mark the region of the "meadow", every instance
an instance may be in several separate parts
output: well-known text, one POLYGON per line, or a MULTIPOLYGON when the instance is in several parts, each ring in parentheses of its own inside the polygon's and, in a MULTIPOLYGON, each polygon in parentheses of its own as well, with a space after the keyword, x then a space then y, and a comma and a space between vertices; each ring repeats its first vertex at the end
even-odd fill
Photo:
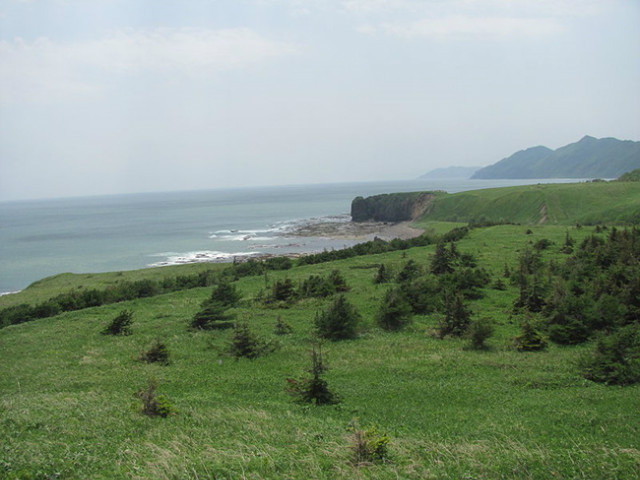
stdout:
MULTIPOLYGON (((399 332, 382 331, 373 319, 390 284, 375 284, 373 279, 381 263, 397 273, 409 259, 426 269, 436 249, 431 245, 242 277, 233 283, 243 298, 232 313, 275 350, 256 359, 235 358, 228 353, 232 330, 201 331, 187 328, 213 288, 197 288, 76 311, 0 329, 0 477, 26 479, 74 478, 191 479, 323 479, 356 478, 396 479, 529 478, 634 479, 640 475, 640 386, 609 386, 587 380, 579 373, 579 359, 593 349, 593 341, 571 347, 552 344, 542 352, 520 352, 512 345, 525 317, 513 309, 517 288, 505 280, 505 289, 482 288, 483 298, 469 301, 472 317, 489 317, 496 327, 484 350, 470 349, 467 338, 440 338, 435 334, 441 314, 415 315, 411 324, 399 332), (326 275, 337 268, 350 286, 344 297, 356 307, 362 318, 357 339, 321 343, 327 370, 323 376, 341 401, 334 405, 297 404, 287 392, 287 379, 304 377, 311 364, 310 353, 320 342, 314 332, 314 318, 332 299, 304 298, 290 304, 265 305, 259 298, 277 281, 289 278, 297 285, 311 275, 326 275), (157 380, 158 392, 170 401, 176 411, 165 418, 143 415, 136 392, 147 387, 151 378, 157 380), (363 431, 389 440, 384 457, 366 462, 356 461, 357 435, 363 431), (104 336, 101 331, 123 308, 134 313, 131 336, 104 336), (157 339, 164 341, 170 352, 170 365, 148 364, 138 358, 157 339), (275 335, 274 330, 279 317, 292 327, 290 335, 275 335)), ((497 225, 474 229, 456 244, 459 252, 472 254, 493 280, 503 277, 504 267, 514 268, 522 251, 544 237, 553 243, 541 253, 545 262, 566 258, 561 248, 568 232, 578 243, 594 232, 594 227, 497 225)), ((188 265, 166 269, 77 276, 68 274, 44 280, 21 293, 20 303, 33 295, 38 301, 69 288, 95 288, 119 281, 190 273, 208 266, 188 265)), ((421 227, 440 233, 460 224, 422 222, 421 227)), ((2 298, 2 308, 18 300, 2 298)))

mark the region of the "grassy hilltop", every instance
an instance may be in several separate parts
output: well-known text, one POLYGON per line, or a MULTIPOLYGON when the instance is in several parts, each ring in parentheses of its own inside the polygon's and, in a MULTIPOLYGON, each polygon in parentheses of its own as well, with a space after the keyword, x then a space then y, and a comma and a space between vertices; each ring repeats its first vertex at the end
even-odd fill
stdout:
MULTIPOLYGON (((625 230, 578 225, 568 217, 570 211, 588 215, 589 204, 560 207, 572 188, 605 192, 599 183, 555 191, 555 185, 519 189, 521 202, 542 191, 549 221, 538 225, 540 205, 522 206, 522 217, 533 215, 526 225, 499 225, 456 231, 447 243, 438 243, 441 234, 463 224, 429 221, 455 214, 460 223, 469 200, 457 200, 459 208, 439 206, 419 222, 433 243, 411 247, 398 243, 370 242, 383 252, 347 258, 304 265, 285 265, 256 274, 236 275, 229 265, 194 265, 95 275, 62 275, 41 281, 16 296, 0 297, 0 309, 22 303, 35 305, 66 291, 103 290, 127 282, 153 280, 175 285, 177 278, 205 277, 233 285, 241 300, 226 311, 271 347, 255 359, 235 358, 229 351, 234 329, 199 330, 188 327, 216 286, 194 287, 65 313, 0 328, 0 478, 262 479, 301 478, 310 479, 539 478, 633 479, 640 475, 640 385, 614 386, 585 379, 581 360, 593 353, 598 334, 572 344, 550 342, 542 351, 520 351, 513 346, 525 323, 535 325, 547 339, 558 331, 544 331, 545 313, 530 306, 514 308, 523 290, 516 282, 524 258, 538 258, 540 271, 529 276, 534 287, 556 277, 566 264, 595 242, 601 250, 625 230), (323 360, 328 368, 321 376, 340 401, 332 405, 299 404, 287 393, 291 380, 309 377, 311 348, 319 348, 314 321, 341 293, 320 297, 301 295, 282 300, 270 298, 288 279, 297 293, 311 277, 328 279, 336 269, 346 284, 341 294, 361 314, 355 340, 322 341, 323 360), (473 320, 489 319, 494 329, 483 348, 473 348, 467 335, 437 335, 447 314, 441 296, 431 297, 402 329, 385 331, 375 319, 389 290, 424 291, 439 282, 459 282, 470 276, 486 279, 465 291, 464 302, 473 320), (171 408, 168 417, 144 415, 138 392, 147 389, 152 378, 171 408), (132 312, 131 336, 103 335, 104 328, 124 309, 132 312), (165 344, 170 353, 168 365, 139 360, 157 340, 165 344), (438 252, 456 249, 451 274, 431 274, 438 252), (277 323, 289 325, 291 333, 275 335, 277 323), (375 283, 383 264, 388 275, 385 282, 375 283), (407 266, 411 260, 415 268, 410 279, 407 266)), ((494 206, 478 212, 472 218, 489 218, 500 209, 500 191, 469 192, 494 206)), ((625 202, 607 192, 601 212, 619 212, 619 218, 634 218, 620 206, 625 202)), ((637 191, 625 184, 616 191, 635 210, 637 191)), ((504 189, 501 194, 515 198, 518 190, 504 189)), ((459 194, 445 197, 453 199, 469 198, 459 194)), ((631 318, 632 309, 619 314, 631 318)))

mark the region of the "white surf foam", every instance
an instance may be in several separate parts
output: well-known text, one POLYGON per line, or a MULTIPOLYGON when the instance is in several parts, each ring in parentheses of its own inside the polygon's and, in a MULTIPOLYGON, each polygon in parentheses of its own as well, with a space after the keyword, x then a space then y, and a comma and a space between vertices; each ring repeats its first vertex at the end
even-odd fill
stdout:
POLYGON ((163 256, 167 259, 163 261, 153 263, 148 266, 153 267, 176 265, 195 263, 219 263, 231 261, 235 257, 249 257, 262 254, 259 252, 238 252, 230 253, 215 251, 198 251, 179 254, 164 255, 156 254, 151 256, 163 256))

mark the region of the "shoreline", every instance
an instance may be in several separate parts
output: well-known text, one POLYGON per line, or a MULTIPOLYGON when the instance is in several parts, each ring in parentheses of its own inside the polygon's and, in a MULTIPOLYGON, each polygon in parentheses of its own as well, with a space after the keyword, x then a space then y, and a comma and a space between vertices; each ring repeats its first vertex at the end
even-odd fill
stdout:
POLYGON ((397 238, 405 240, 417 237, 424 233, 424 230, 412 226, 410 221, 394 223, 384 222, 320 222, 301 226, 290 232, 286 236, 301 237, 315 237, 340 240, 341 239, 355 241, 370 241, 378 238, 387 241, 397 238))

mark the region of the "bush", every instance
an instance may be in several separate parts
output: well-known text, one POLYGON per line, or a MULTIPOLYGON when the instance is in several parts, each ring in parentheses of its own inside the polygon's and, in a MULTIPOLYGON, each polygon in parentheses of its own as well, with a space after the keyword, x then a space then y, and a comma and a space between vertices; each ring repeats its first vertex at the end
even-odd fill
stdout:
POLYGON ((254 359, 268 352, 269 348, 268 344, 257 337, 253 333, 246 322, 242 322, 235 325, 232 338, 229 347, 229 353, 237 358, 245 357, 243 358, 254 359))
POLYGON ((407 325, 412 320, 412 308, 405 295, 398 289, 393 289, 387 291, 376 316, 376 320, 379 326, 385 330, 390 331, 398 331, 407 325))
POLYGON ((195 314, 190 324, 191 328, 206 330, 231 328, 233 325, 233 321, 235 315, 227 313, 224 305, 218 302, 207 302, 201 310, 195 314))
POLYGON ((154 344, 145 352, 140 356, 140 360, 149 363, 157 363, 163 365, 167 365, 171 362, 169 360, 170 352, 166 344, 159 340, 156 340, 154 344))
POLYGON ((278 315, 275 327, 274 332, 277 335, 285 335, 289 334, 293 332, 293 328, 286 322, 282 319, 282 316, 278 315))
POLYGON ((600 337, 592 354, 584 359, 581 366, 584 377, 590 380, 611 385, 628 385, 640 382, 640 325, 634 324, 620 328, 611 335, 600 337))
POLYGON ((538 351, 546 349, 547 343, 543 337, 533 326, 529 320, 525 320, 521 327, 522 334, 514 338, 514 345, 518 351, 538 351))
POLYGON ((385 434, 380 433, 377 428, 373 427, 366 430, 354 429, 352 444, 352 449, 353 453, 352 462, 355 465, 368 464, 386 460, 388 456, 388 446, 390 442, 390 438, 385 434))
POLYGON ((322 377, 323 374, 327 369, 323 361, 322 352, 320 348, 317 351, 314 347, 311 352, 312 367, 309 371, 312 377, 299 379, 287 378, 288 387, 287 391, 298 403, 313 404, 317 406, 334 404, 339 403, 339 399, 337 395, 330 390, 327 383, 322 377))
POLYGON ((339 295, 325 311, 318 314, 315 320, 315 325, 319 336, 331 340, 355 339, 357 335, 357 328, 360 320, 360 316, 354 306, 347 301, 344 295, 339 295))
POLYGON ((460 337, 464 334, 468 327, 470 322, 470 313, 464 303, 462 295, 458 293, 456 294, 445 294, 445 316, 441 319, 438 331, 439 338, 443 338, 448 335, 460 337))
POLYGON ((122 310, 102 332, 103 334, 108 335, 131 335, 131 329, 132 319, 133 315, 131 311, 127 310, 122 310))
POLYGON ((466 335, 470 343, 470 347, 473 349, 480 350, 487 348, 485 342, 494 332, 494 322, 487 318, 479 318, 472 321, 467 328, 466 335))
POLYGON ((242 296, 237 292, 235 285, 228 283, 220 283, 213 290, 209 301, 216 302, 226 307, 235 307, 238 303, 242 296))
POLYGON ((156 395, 157 384, 156 379, 150 379, 147 387, 138 391, 135 396, 141 400, 143 404, 142 411, 143 414, 153 417, 158 416, 164 418, 177 412, 172 403, 163 395, 156 395))
POLYGON ((380 264, 375 277, 374 278, 374 283, 377 284, 386 283, 392 280, 392 275, 390 272, 390 268, 384 264, 380 264))

